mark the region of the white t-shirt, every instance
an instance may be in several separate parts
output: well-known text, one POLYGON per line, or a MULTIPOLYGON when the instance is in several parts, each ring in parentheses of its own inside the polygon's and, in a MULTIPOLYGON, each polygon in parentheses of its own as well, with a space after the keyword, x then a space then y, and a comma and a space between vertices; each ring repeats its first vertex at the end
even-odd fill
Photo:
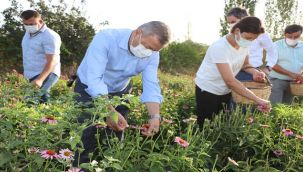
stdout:
POLYGON ((197 86, 201 89, 216 95, 224 95, 230 93, 231 91, 224 81, 215 63, 228 63, 230 66, 234 76, 240 71, 244 63, 245 59, 249 52, 249 48, 244 48, 240 47, 238 50, 231 46, 228 42, 225 35, 224 37, 220 39, 211 45, 208 49, 200 67, 196 75, 195 82, 197 86))
POLYGON ((273 42, 270 37, 267 33, 262 33, 264 34, 259 35, 252 43, 250 47, 249 56, 249 63, 254 67, 259 67, 263 65, 263 60, 262 62, 263 56, 263 49, 267 50, 266 51, 266 60, 267 64, 265 65, 272 67, 277 63, 278 56, 275 48, 273 42))

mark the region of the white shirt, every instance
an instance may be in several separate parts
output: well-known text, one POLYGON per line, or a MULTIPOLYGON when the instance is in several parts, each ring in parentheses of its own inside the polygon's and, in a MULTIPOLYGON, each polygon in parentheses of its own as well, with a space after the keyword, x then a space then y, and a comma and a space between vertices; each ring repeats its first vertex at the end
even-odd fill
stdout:
POLYGON ((267 64, 265 65, 272 67, 276 64, 277 60, 277 53, 274 47, 273 41, 267 33, 262 33, 264 34, 259 35, 252 43, 250 47, 249 56, 249 63, 254 67, 259 67, 263 65, 263 49, 266 50, 266 60, 267 64))
POLYGON ((54 54, 57 62, 52 72, 58 76, 60 76, 60 51, 61 41, 60 37, 57 33, 50 29, 45 25, 41 28, 41 29, 38 34, 32 36, 31 37, 29 32, 26 32, 23 38, 22 43, 23 64, 24 70, 24 76, 28 79, 30 79, 37 75, 39 75, 43 70, 47 62, 46 55, 47 54, 54 54))
POLYGON ((245 59, 248 54, 249 48, 244 48, 240 47, 238 50, 231 46, 228 42, 225 36, 214 43, 209 47, 198 71, 196 74, 195 82, 198 87, 202 90, 212 93, 216 95, 224 95, 230 93, 231 91, 224 81, 216 65, 218 63, 228 63, 234 75, 234 76, 240 71, 243 66, 245 59))

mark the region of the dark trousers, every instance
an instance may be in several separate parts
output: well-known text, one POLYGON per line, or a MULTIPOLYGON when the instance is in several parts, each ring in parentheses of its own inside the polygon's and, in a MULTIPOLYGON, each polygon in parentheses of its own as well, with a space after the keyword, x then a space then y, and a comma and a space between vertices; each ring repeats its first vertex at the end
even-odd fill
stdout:
MULTIPOLYGON (((109 128, 98 128, 95 126, 90 126, 84 130, 81 139, 82 142, 84 147, 84 151, 80 153, 77 151, 75 154, 73 165, 75 167, 82 163, 86 163, 90 162, 90 159, 89 154, 96 155, 98 154, 98 141, 96 137, 97 132, 99 135, 99 142, 103 148, 109 147, 108 146, 106 140, 106 139, 114 137, 117 137, 120 141, 123 137, 123 132, 116 132, 109 128)), ((85 84, 81 83, 82 82, 78 79, 77 78, 75 87, 73 91, 80 94, 76 97, 76 101, 80 103, 84 103, 91 102, 92 100, 91 95, 87 94, 85 90, 87 87, 85 84)), ((127 120, 127 117, 130 111, 128 107, 124 105, 120 105, 114 108, 127 120)), ((123 91, 115 93, 110 93, 109 96, 117 96, 121 97, 124 94, 128 94, 131 92, 132 88, 132 84, 130 83, 123 91)), ((83 112, 79 118, 78 119, 78 123, 83 123, 86 119, 90 119, 91 115, 88 113, 83 112)), ((94 105, 92 105, 88 107, 92 107, 94 105)))
POLYGON ((231 93, 224 95, 216 95, 203 90, 203 91, 197 86, 196 85, 195 97, 196 95, 197 114, 198 118, 197 119, 198 125, 200 125, 202 127, 205 120, 206 119, 212 119, 213 115, 220 113, 220 111, 230 108, 227 106, 229 106, 231 98, 231 93))

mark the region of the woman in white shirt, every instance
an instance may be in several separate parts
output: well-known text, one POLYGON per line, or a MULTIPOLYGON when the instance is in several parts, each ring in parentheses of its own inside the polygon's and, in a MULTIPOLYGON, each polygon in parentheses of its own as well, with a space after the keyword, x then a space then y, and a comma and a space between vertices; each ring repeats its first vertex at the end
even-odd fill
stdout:
MULTIPOLYGON (((274 47, 274 46, 273 42, 268 33, 262 33, 253 41, 252 41, 249 52, 249 62, 252 66, 256 68, 260 68, 268 75, 272 68, 276 63, 277 61, 277 53, 274 47), (263 64, 263 50, 267 51, 266 52, 266 66, 264 69, 263 64)), ((245 8, 244 10, 243 8, 242 8, 237 7, 233 8, 228 12, 226 16, 227 22, 230 28, 233 26, 244 17, 248 17, 248 13, 245 8)), ((252 76, 244 71, 240 71, 237 75, 236 77, 237 79, 242 81, 249 80, 253 80, 252 76)))
POLYGON ((260 82, 264 81, 265 74, 251 67, 251 66, 248 62, 248 53, 251 42, 257 38, 259 34, 264 33, 264 29, 261 25, 261 21, 255 17, 246 17, 233 26, 231 32, 214 43, 209 47, 202 63, 196 75, 195 81, 196 85, 196 98, 198 118, 198 124, 202 126, 206 118, 211 119, 213 115, 218 113, 230 104, 231 98, 231 90, 254 101, 258 105, 262 106, 265 110, 269 111, 271 107, 270 102, 260 98, 241 84, 235 77, 241 69, 253 75, 253 79, 260 82))

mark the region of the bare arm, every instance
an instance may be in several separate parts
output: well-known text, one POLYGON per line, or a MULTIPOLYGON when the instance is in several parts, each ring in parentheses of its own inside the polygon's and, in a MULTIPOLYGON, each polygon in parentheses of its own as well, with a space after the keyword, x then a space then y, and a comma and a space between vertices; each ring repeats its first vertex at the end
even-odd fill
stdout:
POLYGON ((288 76, 293 79, 293 80, 298 81, 302 83, 303 82, 303 78, 302 74, 300 74, 294 73, 290 71, 285 69, 279 65, 277 63, 272 69, 277 72, 281 74, 287 75, 288 76))
POLYGON ((252 75, 256 72, 258 71, 249 64, 248 56, 246 56, 242 69, 243 70, 248 73, 252 74, 252 75))
POLYGON ((241 68, 246 72, 252 74, 253 78, 254 81, 263 82, 264 82, 265 78, 265 73, 260 71, 259 71, 253 67, 249 64, 248 56, 246 56, 243 67, 241 68))
POLYGON ((44 81, 53 70, 55 65, 57 62, 56 58, 55 56, 57 55, 51 54, 46 54, 46 58, 47 62, 46 65, 45 65, 43 70, 39 76, 33 81, 31 82, 35 85, 39 87, 41 87, 44 81))
POLYGON ((292 71, 289 71, 280 66, 281 65, 275 64, 277 65, 274 65, 272 69, 278 73, 286 75, 294 79, 295 79, 295 75, 297 74, 290 72, 292 71))

